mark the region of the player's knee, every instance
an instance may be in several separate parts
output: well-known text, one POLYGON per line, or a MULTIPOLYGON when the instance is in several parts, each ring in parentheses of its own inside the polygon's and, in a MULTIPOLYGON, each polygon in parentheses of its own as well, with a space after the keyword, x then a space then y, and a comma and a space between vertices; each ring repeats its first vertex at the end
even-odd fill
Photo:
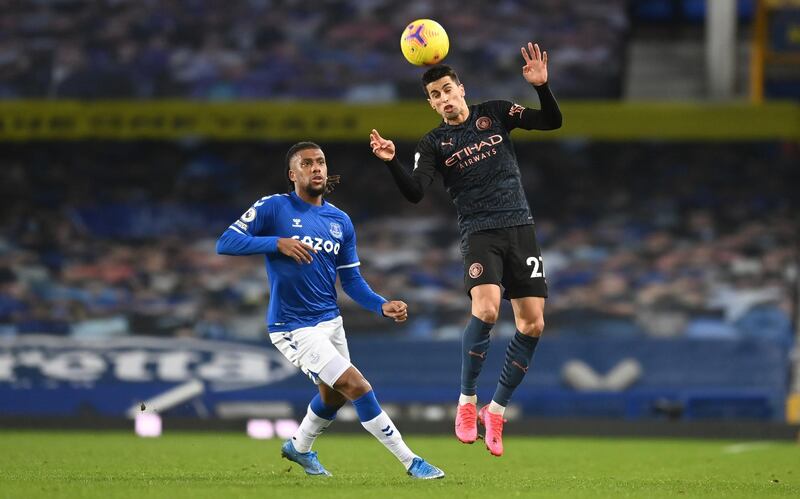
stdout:
POLYGON ((491 304, 479 304, 473 307, 473 315, 482 321, 486 323, 493 324, 497 322, 499 315, 499 308, 491 304))
POLYGON ((352 380, 349 386, 348 394, 350 399, 353 400, 358 398, 362 396, 372 390, 370 383, 362 376, 357 379, 352 380))
POLYGON ((542 333, 544 329, 545 325, 543 316, 539 316, 532 320, 519 320, 517 324, 518 330, 523 334, 528 336, 539 337, 542 333))
POLYGON ((335 389, 348 399, 353 400, 369 392, 372 388, 369 382, 360 373, 341 377, 335 384, 335 389))

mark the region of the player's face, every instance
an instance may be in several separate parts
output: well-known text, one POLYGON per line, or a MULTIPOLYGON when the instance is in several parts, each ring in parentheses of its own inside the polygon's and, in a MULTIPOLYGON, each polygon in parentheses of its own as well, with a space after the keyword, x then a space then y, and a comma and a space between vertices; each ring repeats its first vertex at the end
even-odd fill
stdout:
POLYGON ((468 111, 465 99, 465 90, 463 84, 458 84, 448 75, 426 85, 426 89, 429 97, 428 101, 434 110, 443 117, 445 121, 451 124, 456 124, 464 121, 468 115, 468 111))
POLYGON ((296 153, 292 159, 289 177, 295 184, 295 189, 303 191, 312 197, 321 196, 325 191, 327 180, 327 166, 324 154, 320 149, 304 149, 296 153))

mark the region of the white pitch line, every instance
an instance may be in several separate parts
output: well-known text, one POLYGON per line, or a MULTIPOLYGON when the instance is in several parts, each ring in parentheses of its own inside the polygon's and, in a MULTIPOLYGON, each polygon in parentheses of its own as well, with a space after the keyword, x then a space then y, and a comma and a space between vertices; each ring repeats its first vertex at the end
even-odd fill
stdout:
MULTIPOLYGON (((205 390, 204 384, 200 380, 192 379, 192 380, 172 388, 156 396, 142 402, 149 411, 154 412, 162 412, 172 408, 179 404, 189 400, 202 394, 205 390)), ((141 410, 139 401, 138 402, 126 411, 129 418, 134 418, 141 410)))
POLYGON ((727 446, 723 448, 723 452, 729 454, 736 454, 753 451, 762 450, 769 447, 773 446, 775 444, 768 442, 749 442, 747 443, 740 443, 727 446))

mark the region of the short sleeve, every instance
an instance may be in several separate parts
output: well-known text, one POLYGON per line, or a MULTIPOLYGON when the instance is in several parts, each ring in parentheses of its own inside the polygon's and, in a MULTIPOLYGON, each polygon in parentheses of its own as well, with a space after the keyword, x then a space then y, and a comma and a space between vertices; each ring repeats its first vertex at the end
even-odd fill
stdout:
POLYGON ((510 131, 520 126, 523 112, 528 108, 509 101, 499 100, 485 102, 491 112, 503 125, 506 131, 510 131))
POLYGON ((351 268, 361 265, 357 253, 356 236, 354 227, 349 217, 346 217, 344 224, 342 243, 340 250, 337 256, 337 270, 345 268, 351 268))
POLYGON ((278 195, 272 195, 263 197, 257 201, 234 222, 230 227, 238 232, 252 236, 258 236, 271 235, 271 231, 274 225, 274 216, 276 211, 278 195))

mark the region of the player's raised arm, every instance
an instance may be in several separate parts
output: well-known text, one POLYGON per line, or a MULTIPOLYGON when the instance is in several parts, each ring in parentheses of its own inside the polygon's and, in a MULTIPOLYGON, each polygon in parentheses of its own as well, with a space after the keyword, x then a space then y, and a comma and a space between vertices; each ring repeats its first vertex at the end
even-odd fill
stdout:
POLYGON ((424 191, 433 182, 433 163, 427 164, 428 158, 425 158, 424 168, 419 168, 421 156, 419 149, 415 155, 415 166, 413 172, 409 173, 396 156, 396 149, 393 141, 383 138, 377 130, 373 129, 370 134, 370 146, 373 152, 377 157, 385 162, 401 192, 410 202, 417 203, 424 197, 424 191))
POLYGON ((540 86, 546 84, 548 80, 547 63, 547 51, 542 52, 537 44, 529 42, 527 47, 521 47, 521 51, 525 64, 522 68, 522 74, 526 81, 536 86, 540 86))
MULTIPOLYGON (((552 130, 562 127, 562 116, 555 98, 548 84, 548 72, 547 67, 548 57, 546 51, 541 51, 537 44, 529 42, 526 47, 521 47, 521 52, 525 63, 522 69, 522 74, 525 80, 533 85, 538 95, 541 106, 541 110, 529 109, 520 110, 516 118, 516 122, 511 126, 529 130, 552 130)), ((510 113, 513 119, 515 113, 510 113)))
POLYGON ((396 156, 396 149, 393 141, 383 138, 375 128, 370 133, 370 147, 372 148, 372 152, 380 159, 386 162, 391 161, 396 156))

